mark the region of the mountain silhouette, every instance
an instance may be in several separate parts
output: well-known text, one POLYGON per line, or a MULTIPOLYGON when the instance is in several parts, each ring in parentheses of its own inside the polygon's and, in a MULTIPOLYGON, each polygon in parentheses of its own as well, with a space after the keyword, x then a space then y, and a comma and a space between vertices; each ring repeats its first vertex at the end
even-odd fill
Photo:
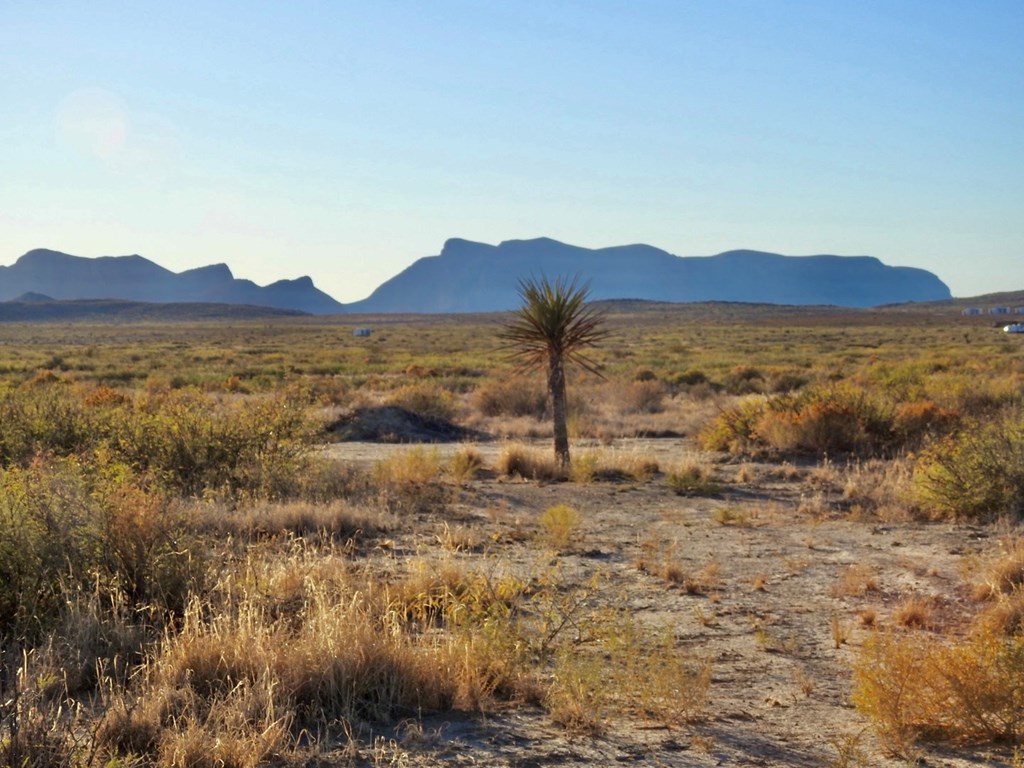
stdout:
POLYGON ((377 288, 368 298, 345 306, 350 312, 481 312, 507 310, 518 306, 517 282, 526 277, 578 276, 589 283, 593 300, 631 298, 672 302, 721 301, 864 307, 886 304, 950 299, 950 289, 931 272, 915 268, 887 266, 874 257, 822 255, 796 257, 749 250, 737 250, 706 257, 679 257, 648 245, 630 245, 589 250, 547 238, 505 241, 496 246, 459 239, 448 239, 439 255, 422 258, 377 288))
POLYGON ((224 263, 174 273, 138 255, 85 258, 45 249, 30 250, 10 266, 0 266, 0 302, 33 295, 58 301, 112 299, 135 302, 248 305, 319 314, 350 312, 375 313, 501 312, 519 306, 518 281, 531 277, 578 277, 590 285, 592 299, 636 299, 671 302, 722 301, 778 304, 859 307, 951 299, 949 288, 933 274, 923 269, 888 266, 869 256, 789 256, 750 250, 737 250, 706 257, 680 257, 643 244, 589 249, 546 238, 505 241, 496 246, 457 238, 446 241, 439 255, 422 258, 379 286, 367 299, 344 305, 318 289, 308 276, 263 286, 235 277, 224 263))
POLYGON ((0 301, 7 301, 28 294, 38 294, 57 300, 114 299, 156 303, 209 303, 254 305, 319 314, 337 313, 344 310, 344 306, 316 288, 309 277, 279 281, 267 286, 260 286, 248 280, 234 278, 228 266, 220 264, 174 273, 138 255, 85 258, 45 249, 36 249, 24 254, 11 266, 0 266, 0 301))

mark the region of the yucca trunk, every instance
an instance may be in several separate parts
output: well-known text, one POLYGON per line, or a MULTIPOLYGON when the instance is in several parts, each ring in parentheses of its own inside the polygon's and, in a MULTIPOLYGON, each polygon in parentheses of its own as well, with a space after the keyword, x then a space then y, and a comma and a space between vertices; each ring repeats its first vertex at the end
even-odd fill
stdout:
POLYGON ((551 400, 554 440, 554 447, 555 459, 563 470, 570 466, 570 455, 567 426, 566 383, 563 360, 560 354, 552 353, 549 358, 548 383, 548 389, 551 400))

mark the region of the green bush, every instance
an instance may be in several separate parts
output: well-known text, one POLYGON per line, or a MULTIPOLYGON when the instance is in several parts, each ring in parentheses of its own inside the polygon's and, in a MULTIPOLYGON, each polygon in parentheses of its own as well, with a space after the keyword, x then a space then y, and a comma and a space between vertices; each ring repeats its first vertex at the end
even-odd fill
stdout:
POLYGON ((0 642, 16 637, 38 637, 57 621, 71 594, 93 590, 110 596, 112 600, 126 599, 133 606, 174 612, 184 607, 186 593, 197 585, 203 574, 203 554, 188 543, 192 539, 184 515, 162 494, 148 488, 123 465, 86 465, 74 458, 49 459, 37 459, 25 467, 0 468, 0 578, 0 642))
POLYGON ((86 392, 54 379, 46 378, 0 394, 0 466, 26 465, 36 456, 84 456, 102 448, 114 460, 126 462, 136 472, 150 475, 166 489, 188 495, 216 494, 276 497, 293 493, 300 484, 313 429, 304 401, 292 393, 261 397, 219 399, 194 389, 163 390, 131 397, 102 386, 86 392))
POLYGON ((764 373, 755 367, 743 365, 733 368, 724 376, 723 383, 724 388, 729 394, 740 395, 764 393, 768 388, 764 373))
POLYGON ((963 519, 992 519, 1006 515, 1019 519, 1024 517, 1024 411, 1013 409, 986 420, 969 422, 958 432, 934 442, 919 455, 914 475, 916 493, 921 506, 937 518, 963 519))
POLYGON ((89 536, 89 494, 81 472, 71 463, 49 466, 37 462, 28 468, 16 467, 0 470, 0 575, 0 624, 8 640, 10 632, 37 631, 56 616, 62 579, 71 566, 83 577, 95 563, 95 547, 89 536))
POLYGON ((759 440, 755 432, 756 427, 768 405, 767 399, 759 396, 752 396, 740 400, 735 406, 721 411, 717 417, 702 429, 698 436, 701 446, 707 450, 726 451, 736 454, 757 452, 759 440))
POLYGON ((109 427, 110 448, 136 471, 151 474, 163 487, 188 496, 213 494, 233 497, 239 494, 267 498, 287 496, 298 488, 308 454, 308 443, 312 429, 304 405, 290 395, 220 402, 195 390, 180 390, 141 397, 109 427))
POLYGON ((710 381, 705 372, 697 369, 690 369, 688 370, 676 373, 669 378, 669 383, 678 390, 683 390, 703 384, 710 384, 710 381))
POLYGON ((17 389, 4 392, 0 397, 0 465, 23 464, 36 454, 45 453, 68 455, 94 443, 96 431, 81 403, 64 383, 57 379, 41 377, 17 389))

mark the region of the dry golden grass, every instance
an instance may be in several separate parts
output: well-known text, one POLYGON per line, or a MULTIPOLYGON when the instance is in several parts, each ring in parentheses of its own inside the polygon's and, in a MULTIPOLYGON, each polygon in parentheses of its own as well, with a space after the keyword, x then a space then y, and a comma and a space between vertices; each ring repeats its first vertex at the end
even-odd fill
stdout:
POLYGON ((211 503, 195 505, 192 515, 195 524, 207 533, 221 537, 230 536, 245 539, 261 539, 288 536, 322 536, 342 541, 384 531, 395 524, 393 517, 382 509, 364 505, 354 505, 342 499, 325 503, 314 503, 306 501, 293 501, 277 503, 262 502, 249 506, 229 508, 222 504, 211 503))
POLYGON ((887 460, 870 459, 858 462, 847 468, 843 476, 842 498, 850 506, 851 514, 863 517, 871 516, 889 522, 908 519, 914 512, 912 501, 912 463, 905 459, 887 460))
POLYGON ((1000 543, 999 551, 979 563, 978 572, 972 576, 972 595, 979 600, 994 599, 1024 589, 1024 537, 1010 536, 1000 543))
POLYGON ((454 566, 414 568, 407 577, 391 585, 381 585, 350 574, 344 559, 299 550, 290 558, 269 563, 252 558, 220 586, 217 608, 196 600, 189 605, 180 628, 166 638, 129 690, 113 690, 99 734, 101 743, 112 749, 149 754, 157 765, 179 765, 205 752, 221 765, 252 766, 291 748, 300 729, 318 731, 333 722, 388 721, 402 713, 453 708, 479 709, 495 697, 508 697, 529 689, 529 672, 504 634, 484 632, 483 617, 508 617, 508 606, 522 594, 523 584, 509 579, 495 580, 454 566), (422 631, 431 625, 452 629, 440 643, 422 631))
POLYGON ((912 595, 902 600, 893 610, 892 617, 893 623, 900 627, 923 630, 933 629, 937 626, 936 603, 935 598, 912 595))
POLYGON ((579 539, 582 519, 580 513, 571 506, 562 504, 549 507, 540 515, 539 523, 543 541, 549 546, 559 551, 564 550, 579 539))
POLYGON ((856 563, 842 569, 836 581, 830 589, 830 594, 835 597, 860 597, 870 592, 877 592, 879 588, 878 578, 874 568, 866 564, 856 563))
POLYGON ((591 650, 567 649, 556 658, 554 677, 545 702, 554 720, 572 731, 594 734, 601 733, 613 714, 628 711, 663 723, 680 724, 700 718, 706 706, 711 680, 711 668, 706 659, 680 648, 672 634, 666 630, 652 637, 623 611, 603 617, 596 627, 596 636, 601 640, 599 654, 591 650))
POLYGON ((982 631, 1007 636, 1024 636, 1024 590, 1017 589, 1005 594, 1001 595, 990 605, 985 608, 973 621, 973 626, 982 631))
POLYGON ((504 446, 497 462, 497 468, 499 472, 507 476, 533 480, 556 481, 566 479, 566 473, 561 469, 551 453, 547 451, 512 443, 504 446))
POLYGON ((694 456, 685 458, 666 473, 665 480, 666 484, 679 495, 690 496, 715 496, 722 492, 724 486, 718 479, 718 474, 714 466, 706 461, 694 456))
POLYGON ((476 477, 485 465, 484 461, 479 451, 469 445, 458 450, 448 461, 447 474, 457 486, 461 487, 476 477))

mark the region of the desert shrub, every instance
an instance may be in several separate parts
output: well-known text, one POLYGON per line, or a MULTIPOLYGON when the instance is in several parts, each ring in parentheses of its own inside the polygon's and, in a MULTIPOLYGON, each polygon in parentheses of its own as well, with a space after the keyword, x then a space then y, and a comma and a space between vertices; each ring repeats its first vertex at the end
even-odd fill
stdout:
POLYGON ((863 455, 878 455, 891 445, 892 413, 886 406, 869 397, 867 393, 857 388, 836 386, 811 389, 796 395, 784 395, 769 400, 767 409, 755 426, 756 438, 768 447, 782 452, 841 453, 853 453, 863 455))
POLYGON ((710 380, 704 371, 697 369, 689 369, 675 374, 670 377, 669 381, 675 388, 684 389, 703 384, 709 384, 710 380))
POLYGON ((594 481, 599 468, 600 458, 599 454, 595 451, 587 451, 583 452, 578 452, 568 470, 568 478, 571 482, 584 484, 589 483, 594 481))
POLYGON ((929 398, 945 404, 960 414, 980 421, 990 418, 1008 409, 1019 408, 1024 400, 1024 389, 1020 374, 1012 374, 995 376, 976 370, 959 374, 933 378, 927 382, 929 398))
POLYGON ((102 747, 115 754, 139 756, 156 765, 181 765, 186 753, 200 764, 260 766, 313 733, 370 722, 388 722, 409 714, 457 708, 480 708, 493 698, 514 697, 528 677, 522 643, 516 643, 511 607, 526 586, 512 579, 493 578, 455 567, 424 568, 388 586, 353 576, 343 559, 297 549, 292 555, 272 562, 250 559, 239 571, 226 574, 222 590, 190 603, 178 630, 167 638, 124 689, 107 696, 108 705, 96 732, 102 747))
POLYGON ((665 479, 666 485, 679 495, 690 496, 712 496, 721 492, 723 486, 716 480, 714 471, 711 466, 695 461, 685 461, 679 466, 667 473, 665 479))
POLYGON ((569 471, 569 480, 578 483, 588 483, 596 481, 620 482, 629 481, 645 482, 653 478, 660 470, 659 464, 653 456, 635 451, 619 451, 612 449, 591 449, 578 452, 569 471))
POLYGON ((866 642, 855 663, 853 700, 858 709, 870 719, 891 751, 905 755, 916 739, 980 742, 1019 742, 1024 736, 1024 636, 1007 637, 993 632, 980 631, 961 641, 949 641, 935 635, 922 633, 876 634, 866 642))
POLYGON ((616 457, 610 469, 599 468, 599 472, 603 472, 616 476, 620 473, 624 474, 627 478, 642 482, 652 479, 660 470, 659 462, 652 456, 633 453, 616 457))
POLYGON ((921 400, 897 405, 894 415, 893 432, 896 444, 906 449, 916 449, 929 438, 945 434, 954 429, 960 419, 958 413, 942 407, 930 400, 921 400))
POLYGON ((767 407, 767 399, 759 396, 754 396, 741 399, 735 406, 720 411, 718 416, 702 429, 697 438, 702 447, 708 450, 725 451, 736 454, 754 452, 758 450, 755 429, 767 407))
POLYGON ((99 589, 113 600, 126 599, 131 606, 173 611, 181 608, 189 591, 197 587, 204 576, 205 561, 201 550, 190 545, 187 520, 165 496, 152 490, 122 466, 87 467, 72 459, 37 460, 27 467, 0 469, 0 572, 0 628, 10 636, 37 637, 56 623, 70 595, 91 588, 99 589))
POLYGON ((402 387, 390 394, 386 404, 399 407, 426 418, 450 421, 455 418, 457 411, 455 399, 451 392, 431 382, 420 382, 402 387))
POLYGON ((481 385, 474 392, 475 407, 485 416, 490 417, 502 416, 544 418, 547 410, 547 394, 540 382, 523 377, 513 377, 491 380, 481 385))
POLYGON ((336 499, 325 502, 295 501, 281 502, 264 502, 231 508, 219 503, 205 503, 197 506, 193 514, 194 526, 203 532, 223 539, 230 537, 246 542, 274 539, 284 540, 306 538, 318 541, 328 540, 348 542, 385 530, 387 526, 386 516, 343 500, 336 499))
POLYGON ((993 633, 1010 637, 1015 636, 1024 636, 1024 590, 1018 588, 1008 593, 1000 595, 974 619, 973 626, 977 631, 993 633))
POLYGON ((293 393, 222 403, 195 390, 179 390, 140 397, 129 411, 110 424, 108 440, 112 450, 138 472, 150 474, 168 489, 186 495, 221 494, 230 496, 241 494, 257 497, 283 497, 295 492, 309 453, 308 444, 312 429, 305 406, 293 393))
POLYGON ((81 714, 81 708, 55 692, 54 681, 61 679, 61 669, 39 658, 36 653, 28 652, 19 657, 0 651, 0 668, 6 674, 0 674, 0 765, 21 768, 84 765, 83 753, 91 744, 81 714))
POLYGON ((1024 594, 1024 538, 1014 538, 1002 544, 998 553, 981 561, 973 586, 973 594, 978 600, 999 599, 1019 593, 1024 594))
POLYGON ((0 424, 4 425, 0 433, 0 465, 25 462, 38 453, 66 455, 88 448, 95 442, 95 429, 80 401, 66 384, 54 379, 25 385, 0 395, 0 424))
POLYGON ((765 375, 762 371, 754 367, 745 365, 735 367, 726 373, 722 381, 725 391, 734 395, 742 395, 763 393, 769 390, 765 375))
POLYGON ((1021 411, 1014 409, 980 423, 969 422, 955 434, 936 441, 920 454, 914 475, 917 497, 922 506, 935 517, 953 519, 992 519, 1006 514, 1018 518, 1024 516, 1024 419, 1021 411))
POLYGON ((906 459, 869 459, 854 463, 846 468, 843 479, 842 497, 854 515, 866 513, 890 519, 904 518, 915 512, 911 497, 912 477, 912 463, 906 459))
POLYGON ((579 512, 572 507, 564 504, 548 507, 541 515, 539 521, 545 539, 553 548, 561 550, 568 546, 575 537, 582 521, 579 512))
POLYGON ((460 486, 476 477, 484 466, 484 461, 479 451, 470 446, 465 446, 454 453, 448 463, 447 472, 455 484, 460 486))
POLYGON ((667 394, 665 386, 657 380, 646 379, 634 381, 623 387, 619 387, 615 397, 620 410, 623 414, 650 414, 659 413, 664 410, 664 400, 667 394))
POLYGON ((820 454, 829 453, 851 453, 861 455, 879 455, 891 448, 893 415, 886 405, 874 399, 862 390, 847 386, 814 387, 792 394, 777 395, 767 399, 746 399, 724 411, 701 432, 700 439, 703 446, 713 450, 727 450, 734 453, 749 453, 768 450, 784 453, 803 452, 820 454))
POLYGON ((769 377, 768 382, 768 387, 769 391, 776 394, 789 393, 800 389, 809 383, 809 378, 804 372, 793 370, 781 370, 773 372, 769 377))
POLYGON ((440 455, 436 448, 430 449, 418 446, 394 454, 377 462, 374 466, 372 476, 374 481, 381 486, 399 485, 403 484, 422 485, 438 480, 443 469, 440 455))
POLYGON ((69 571, 82 580, 96 564, 96 553, 89 535, 90 513, 89 489, 82 473, 75 464, 67 462, 44 463, 40 459, 27 468, 12 467, 0 471, 0 579, 0 624, 6 641, 23 634, 37 636, 55 620, 60 606, 62 585, 69 571))
POLYGON ((926 393, 925 386, 928 372, 925 366, 919 361, 913 361, 899 364, 880 363, 873 366, 867 373, 872 383, 880 388, 893 398, 902 401, 911 401, 925 398, 926 393))
POLYGON ((599 734, 617 713, 638 713, 665 724, 679 724, 699 718, 706 705, 711 679, 711 667, 705 659, 678 647, 673 633, 667 631, 655 632, 641 627, 631 613, 620 612, 593 621, 589 631, 601 639, 600 652, 579 645, 562 648, 556 654, 552 680, 543 701, 553 721, 572 731, 599 734))
POLYGON ((528 589, 527 583, 508 574, 502 575, 492 572, 473 570, 452 561, 433 563, 422 560, 413 560, 407 576, 388 585, 381 602, 374 604, 376 610, 393 615, 406 627, 418 632, 426 628, 456 625, 468 629, 474 623, 510 619, 528 589))

